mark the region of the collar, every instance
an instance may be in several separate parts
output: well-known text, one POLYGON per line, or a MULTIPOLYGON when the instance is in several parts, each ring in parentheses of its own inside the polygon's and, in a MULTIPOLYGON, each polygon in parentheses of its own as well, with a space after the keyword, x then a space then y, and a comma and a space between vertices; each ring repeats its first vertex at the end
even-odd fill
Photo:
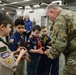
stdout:
POLYGON ((15 34, 19 39, 21 35, 22 36, 24 36, 16 31, 15 34))
POLYGON ((42 37, 47 37, 47 35, 42 35, 42 37))
POLYGON ((1 36, 0 37, 0 38, 4 40, 6 43, 6 38, 1 36))

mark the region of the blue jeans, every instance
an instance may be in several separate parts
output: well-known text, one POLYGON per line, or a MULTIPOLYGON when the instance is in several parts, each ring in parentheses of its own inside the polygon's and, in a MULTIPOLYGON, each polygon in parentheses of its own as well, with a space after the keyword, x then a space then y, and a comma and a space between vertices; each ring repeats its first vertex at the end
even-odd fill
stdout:
POLYGON ((39 55, 38 57, 32 56, 31 57, 31 62, 27 62, 27 75, 37 75, 37 69, 39 62, 39 55))

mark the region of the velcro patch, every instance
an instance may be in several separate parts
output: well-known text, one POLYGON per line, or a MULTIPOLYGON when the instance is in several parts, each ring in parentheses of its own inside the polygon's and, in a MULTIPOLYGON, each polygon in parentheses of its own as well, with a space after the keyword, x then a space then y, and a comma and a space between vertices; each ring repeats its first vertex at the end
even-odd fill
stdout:
POLYGON ((14 41, 14 39, 10 39, 9 43, 13 43, 14 41))
POLYGON ((7 50, 7 47, 5 46, 1 47, 0 48, 0 52, 3 52, 7 50))
POLYGON ((1 54, 1 55, 3 59, 9 57, 10 55, 10 53, 9 52, 5 52, 1 54))

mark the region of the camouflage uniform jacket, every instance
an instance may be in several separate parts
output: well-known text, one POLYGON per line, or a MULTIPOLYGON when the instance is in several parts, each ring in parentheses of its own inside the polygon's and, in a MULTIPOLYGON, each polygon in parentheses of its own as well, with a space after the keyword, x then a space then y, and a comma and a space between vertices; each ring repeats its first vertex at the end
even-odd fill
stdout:
POLYGON ((66 56, 67 54, 68 58, 66 64, 66 69, 65 67, 66 71, 69 71, 71 73, 75 73, 76 75, 76 36, 75 38, 76 34, 76 14, 73 12, 69 10, 62 10, 61 12, 51 26, 51 34, 52 32, 51 38, 51 42, 52 46, 51 47, 48 51, 49 55, 48 53, 48 57, 52 58, 53 59, 59 56, 61 52, 66 51, 65 54, 66 56))

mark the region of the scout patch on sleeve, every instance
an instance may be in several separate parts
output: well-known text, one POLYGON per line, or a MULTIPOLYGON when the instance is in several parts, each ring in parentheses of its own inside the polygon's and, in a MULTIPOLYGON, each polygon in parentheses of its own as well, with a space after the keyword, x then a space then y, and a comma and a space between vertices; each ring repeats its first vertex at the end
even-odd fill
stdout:
POLYGON ((5 63, 8 64, 12 63, 11 62, 11 60, 12 59, 9 58, 5 59, 5 63))
POLYGON ((0 48, 0 52, 3 52, 7 50, 7 47, 5 46, 1 47, 0 48))
POLYGON ((14 39, 10 39, 9 43, 13 43, 14 41, 14 39))
POLYGON ((5 52, 1 54, 1 55, 3 59, 9 57, 10 55, 10 53, 9 52, 5 52))

